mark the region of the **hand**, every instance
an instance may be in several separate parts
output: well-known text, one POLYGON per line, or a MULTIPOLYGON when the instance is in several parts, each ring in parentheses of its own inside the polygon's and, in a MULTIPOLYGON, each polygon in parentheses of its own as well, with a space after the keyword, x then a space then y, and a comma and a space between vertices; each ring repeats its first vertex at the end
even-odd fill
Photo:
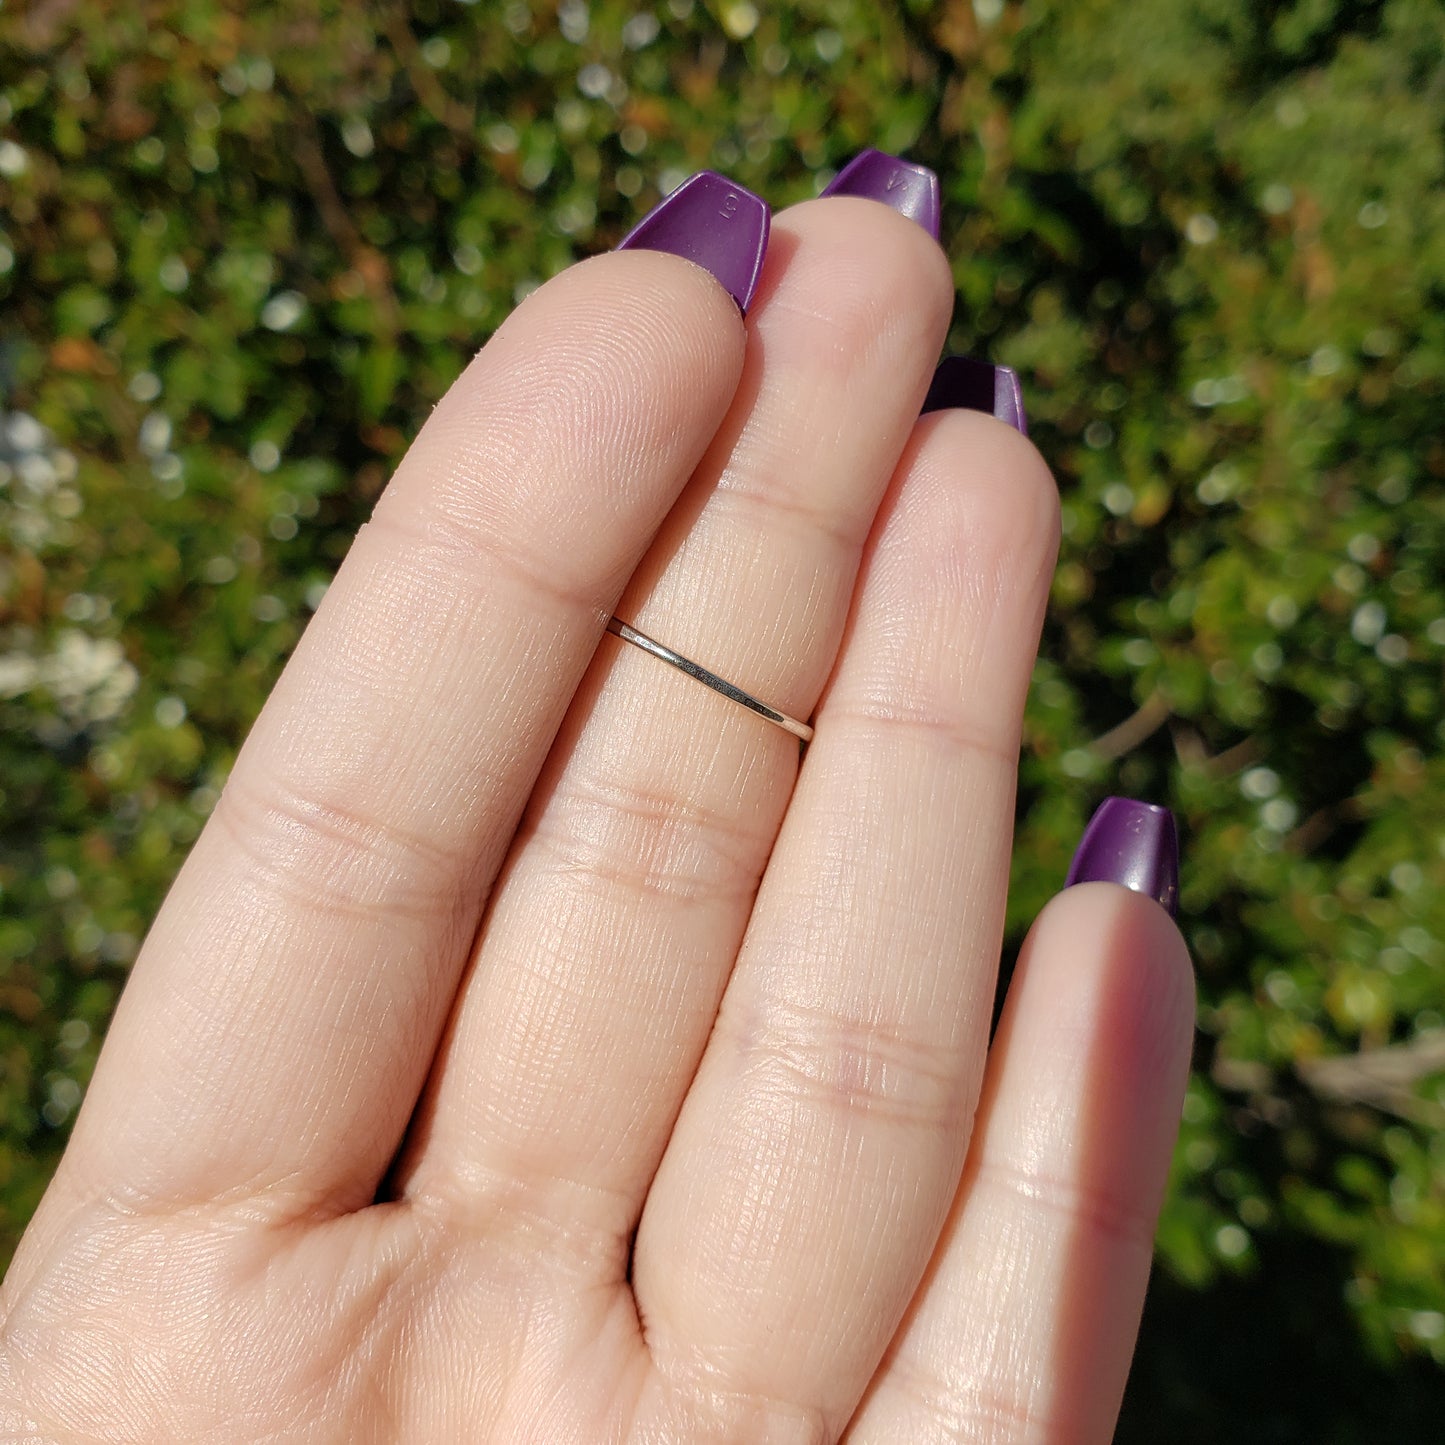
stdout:
MULTIPOLYGON (((1019 431, 971 410, 917 416, 951 312, 949 268, 926 229, 871 201, 833 195, 780 215, 747 324, 713 274, 673 253, 666 226, 564 273, 521 305, 437 407, 357 541, 246 745, 135 966, 66 1156, 5 1282, 0 1407, 6 1438, 68 1442, 1107 1441, 1124 1383, 1187 1063, 1193 998, 1186 955, 1167 913, 1142 893, 1098 882, 1064 891, 1035 925, 991 1051, 988 1036, 1003 918, 1021 717, 1056 547, 1057 500, 1045 466, 1019 431), (790 735, 602 630, 612 612, 797 718, 817 717, 804 765, 790 735)), ((699 257, 749 301, 746 219, 691 216, 699 257)))

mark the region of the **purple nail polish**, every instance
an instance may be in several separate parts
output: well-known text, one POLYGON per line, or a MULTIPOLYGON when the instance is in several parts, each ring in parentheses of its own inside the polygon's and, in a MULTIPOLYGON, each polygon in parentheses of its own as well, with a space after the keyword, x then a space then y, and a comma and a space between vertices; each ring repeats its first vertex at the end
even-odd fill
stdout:
POLYGON ((755 293, 767 248, 771 211, 761 198, 716 172, 702 171, 692 176, 658 204, 619 243, 617 249, 647 249, 673 253, 704 267, 715 276, 745 313, 755 293))
POLYGON ((1092 881, 1112 882, 1154 898, 1173 915, 1177 912, 1179 838, 1173 814, 1167 808, 1118 797, 1109 797, 1098 807, 1086 828, 1067 875, 1065 887, 1092 881))
POLYGON ((861 152, 839 171, 822 193, 826 196, 847 195, 880 201, 918 223, 937 241, 940 234, 940 190, 937 176, 931 169, 893 156, 870 147, 861 152))
POLYGON ((1018 374, 1011 368, 998 366, 970 357, 952 356, 943 358, 935 372, 921 414, 949 408, 972 409, 990 414, 1028 436, 1028 427, 1018 374))

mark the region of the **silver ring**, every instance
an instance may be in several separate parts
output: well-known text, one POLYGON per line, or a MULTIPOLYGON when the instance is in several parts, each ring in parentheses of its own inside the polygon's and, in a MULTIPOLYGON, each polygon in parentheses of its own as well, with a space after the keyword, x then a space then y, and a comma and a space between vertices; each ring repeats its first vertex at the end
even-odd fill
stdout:
POLYGON ((752 695, 613 616, 607 622, 607 631, 670 665, 807 743, 814 735, 813 728, 764 703, 752 695))

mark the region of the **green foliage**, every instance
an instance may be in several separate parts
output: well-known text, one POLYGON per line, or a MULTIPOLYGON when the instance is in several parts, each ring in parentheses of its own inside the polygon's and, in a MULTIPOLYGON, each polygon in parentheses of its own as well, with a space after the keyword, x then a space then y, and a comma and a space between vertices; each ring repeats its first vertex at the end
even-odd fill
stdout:
POLYGON ((1088 810, 1108 790, 1170 802, 1184 824, 1184 920, 1198 963, 1202 1032, 1160 1245, 1162 1267, 1120 1439, 1353 1440, 1422 1431, 1445 1357, 1445 777, 1439 685, 1445 646, 1445 451, 1438 424, 1445 364, 1445 13, 1434 0, 1148 0, 694 5, 691 0, 229 6, 216 0, 0 8, 0 1017, 0 1239, 11 1249, 56 1160, 126 969, 258 706, 384 479, 427 409, 520 295, 579 255, 608 246, 660 192, 702 164, 722 167, 778 204, 802 198, 861 145, 904 151, 939 170, 960 301, 951 344, 1019 366, 1036 438, 1064 488, 1064 545, 1028 720, 1010 929, 1014 941, 1059 881, 1088 810), (1308 1388, 1280 1386, 1289 1361, 1308 1388))

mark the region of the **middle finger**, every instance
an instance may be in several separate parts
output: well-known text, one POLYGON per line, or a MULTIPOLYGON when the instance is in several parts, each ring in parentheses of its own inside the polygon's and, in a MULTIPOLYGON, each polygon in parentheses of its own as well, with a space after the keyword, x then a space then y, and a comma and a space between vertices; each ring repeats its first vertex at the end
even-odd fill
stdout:
MULTIPOLYGON (((527 1216, 565 1225, 567 1236, 602 1243, 607 1268, 621 1269, 627 1240, 709 1032, 796 775, 795 739, 633 647, 606 639, 579 692, 514 843, 435 1071, 404 1177, 407 1195, 468 1217, 502 1196, 527 1216)), ((950 316, 951 284, 944 256, 925 231, 879 204, 832 197, 800 205, 776 218, 763 283, 750 313, 747 359, 731 413, 617 609, 619 617, 795 717, 809 716, 835 658, 864 541, 923 397, 950 316)))

